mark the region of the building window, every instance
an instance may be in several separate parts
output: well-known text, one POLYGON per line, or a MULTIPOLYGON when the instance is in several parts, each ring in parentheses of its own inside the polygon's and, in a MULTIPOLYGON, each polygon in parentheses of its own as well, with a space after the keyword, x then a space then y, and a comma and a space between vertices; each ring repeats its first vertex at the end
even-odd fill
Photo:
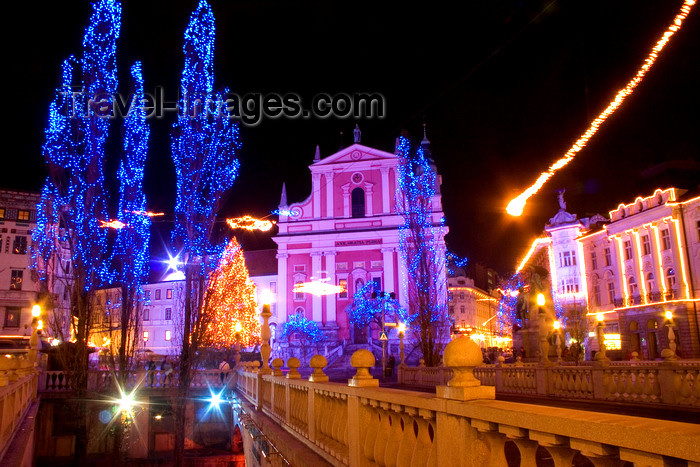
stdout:
POLYGON ((632 245, 630 240, 626 240, 625 242, 624 240, 624 252, 625 260, 629 260, 632 259, 632 245))
POLYGON ((673 268, 669 268, 667 271, 666 276, 667 284, 669 289, 673 289, 674 288, 676 283, 676 279, 675 272, 673 268))
POLYGON ((160 289, 156 289, 155 292, 155 300, 160 300, 161 298, 161 291, 160 289))
POLYGON ((629 286, 629 290, 630 296, 634 296, 638 295, 638 287, 636 283, 636 281, 634 277, 630 277, 628 282, 629 286))
POLYGON ((296 307, 295 314, 298 315, 304 316, 304 308, 300 307, 298 307, 297 309, 296 307))
POLYGON ((149 337, 149 331, 143 331, 143 341, 146 342, 148 341, 149 337))
POLYGON ((670 237, 670 233, 668 229, 664 229, 662 230, 661 231, 661 236, 662 250, 669 250, 671 247, 670 237))
POLYGON ((27 246, 27 237, 25 236, 15 236, 13 246, 13 254, 26 254, 27 246))
POLYGON ((23 270, 12 270, 11 273, 11 277, 10 290, 22 290, 23 272, 23 270))
POLYGON ((143 312, 143 320, 145 321, 149 321, 150 319, 150 310, 146 308, 143 312))
POLYGON ((0 208, 0 219, 4 219, 5 217, 5 208, 0 208))
POLYGON ((607 285, 609 303, 614 305, 615 297, 615 286, 613 282, 608 282, 607 285))
POLYGON ((20 324, 20 308, 14 307, 7 307, 5 310, 5 317, 4 326, 8 328, 18 328, 20 324))
POLYGON ((563 267, 571 266, 572 265, 571 260, 571 253, 567 251, 560 254, 560 266, 563 267))
POLYGON ((339 294, 339 298, 347 298, 348 296, 347 284, 348 285, 347 279, 340 279, 338 280, 338 284, 342 289, 342 290, 339 294))
POLYGON ((361 188, 358 187, 352 190, 351 195, 352 217, 355 218, 360 218, 365 216, 365 191, 361 188))
POLYGON ((172 318, 172 309, 170 308, 166 308, 165 311, 165 320, 171 320, 172 318))
POLYGON ((601 305, 601 299, 600 286, 597 284, 593 286, 593 297, 594 305, 598 307, 599 306, 601 305))
POLYGON ((654 276, 652 272, 648 273, 646 277, 647 285, 647 290, 648 292, 652 292, 654 288, 654 276))
POLYGON ((612 266, 611 265, 611 249, 609 248, 605 248, 604 251, 605 266, 608 267, 612 266))
MULTIPOLYGON (((304 293, 299 291, 295 291, 294 294, 294 300, 304 300, 304 293)), ((303 281, 299 280, 296 280, 294 283, 295 289, 296 287, 297 286, 303 284, 303 281)))
POLYGON ((382 281, 381 277, 376 277, 372 278, 372 280, 374 282, 374 286, 373 287, 375 291, 382 291, 382 281))
POLYGON ((173 292, 172 289, 167 289, 166 292, 166 299, 172 299, 173 292))
POLYGON ((464 300, 465 298, 465 294, 464 292, 460 292, 459 297, 460 300, 464 300))
POLYGON ((651 254, 651 246, 650 239, 649 235, 644 235, 641 237, 642 245, 643 255, 647 255, 651 254))
POLYGON ((276 282, 270 282, 269 287, 269 291, 272 293, 277 293, 277 291, 276 282))
POLYGON ((576 256, 575 251, 573 251, 571 252, 572 264, 574 266, 576 266, 576 256))
POLYGON ((591 253, 591 266, 592 270, 596 270, 598 268, 597 261, 596 252, 594 251, 592 252, 591 253))
POLYGON ((460 312, 461 314, 465 314, 466 313, 466 309, 465 306, 461 306, 460 308, 460 312))
POLYGON ((30 217, 30 212, 27 210, 18 210, 18 215, 17 220, 20 222, 28 222, 30 217))
POLYGON ((696 225, 697 235, 698 240, 700 243, 700 220, 698 221, 696 221, 696 225))
POLYGON ((170 341, 171 339, 171 330, 166 330, 165 333, 165 341, 170 341))
POLYGON ((360 292, 364 285, 364 281, 363 280, 358 278, 355 283, 355 293, 356 293, 360 292))

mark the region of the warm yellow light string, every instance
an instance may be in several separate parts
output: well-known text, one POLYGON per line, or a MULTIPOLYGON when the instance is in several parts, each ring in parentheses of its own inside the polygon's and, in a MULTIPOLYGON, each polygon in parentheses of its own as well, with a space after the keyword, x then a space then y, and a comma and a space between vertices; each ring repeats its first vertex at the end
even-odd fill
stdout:
POLYGON ((528 199, 533 195, 553 176, 555 172, 569 163, 581 149, 585 147, 588 141, 598 130, 600 126, 623 102, 634 90, 657 59, 659 54, 671 38, 681 27, 683 21, 687 16, 696 0, 686 0, 671 24, 657 42, 634 77, 630 80, 626 86, 619 91, 615 97, 605 109, 591 124, 587 130, 560 159, 553 163, 546 171, 541 174, 533 184, 517 197, 511 200, 506 209, 507 213, 513 216, 520 216, 528 199))

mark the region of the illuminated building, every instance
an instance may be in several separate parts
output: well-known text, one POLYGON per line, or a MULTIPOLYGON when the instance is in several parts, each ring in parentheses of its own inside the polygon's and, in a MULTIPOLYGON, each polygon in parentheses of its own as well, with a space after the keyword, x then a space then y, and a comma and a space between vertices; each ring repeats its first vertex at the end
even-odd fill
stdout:
POLYGON ((698 327, 698 297, 700 290, 700 197, 684 196, 685 190, 670 188, 656 191, 648 197, 639 197, 631 204, 620 204, 617 209, 610 211, 610 222, 597 230, 592 230, 578 239, 584 255, 591 315, 601 311, 605 316, 606 332, 619 333, 622 357, 636 351, 642 359, 659 358, 661 350, 668 347, 668 331, 665 311, 671 311, 679 356, 683 358, 698 357, 700 350, 698 327))
POLYGON ((39 193, 0 190, 0 342, 4 346, 12 346, 19 341, 12 336, 27 336, 31 334, 32 308, 38 301, 39 284, 28 268, 30 260, 30 249, 32 245, 31 232, 36 226, 36 206, 39 200, 39 193))
MULTIPOLYGON (((400 249, 400 228, 404 222, 395 200, 398 184, 398 157, 394 154, 356 143, 322 159, 318 148, 313 162, 310 166, 312 188, 309 197, 298 203, 288 203, 284 187, 279 210, 278 235, 273 239, 278 245, 278 317, 270 320, 280 325, 292 314, 302 314, 310 320, 317 322, 329 340, 354 340, 362 344, 363 336, 350 325, 345 309, 350 305, 356 291, 369 281, 376 282, 378 290, 395 293, 404 308, 407 304, 406 281, 407 273, 400 249), (292 291, 296 284, 327 278, 329 283, 343 287, 347 291, 336 295, 316 296, 292 291)), ((443 216, 439 191, 440 179, 437 175, 435 194, 432 198, 432 217, 434 225, 440 225, 443 216)), ((444 251, 444 237, 447 227, 435 228, 438 238, 436 245, 444 251)), ((421 145, 426 150, 429 143, 425 137, 421 145)))
POLYGON ((484 339, 479 343, 486 347, 500 347, 509 346, 503 344, 503 332, 498 327, 496 316, 498 299, 474 285, 474 280, 465 276, 448 277, 448 298, 449 312, 454 331, 458 333, 465 333, 483 335, 484 339))

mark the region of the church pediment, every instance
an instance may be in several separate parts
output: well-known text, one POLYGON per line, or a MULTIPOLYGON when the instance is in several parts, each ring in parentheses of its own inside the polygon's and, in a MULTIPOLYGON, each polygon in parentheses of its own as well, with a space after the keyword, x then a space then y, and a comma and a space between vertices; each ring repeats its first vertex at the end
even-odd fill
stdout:
POLYGON ((365 146, 356 143, 333 154, 311 165, 310 168, 322 166, 350 163, 378 161, 383 160, 396 160, 395 154, 379 150, 365 146))

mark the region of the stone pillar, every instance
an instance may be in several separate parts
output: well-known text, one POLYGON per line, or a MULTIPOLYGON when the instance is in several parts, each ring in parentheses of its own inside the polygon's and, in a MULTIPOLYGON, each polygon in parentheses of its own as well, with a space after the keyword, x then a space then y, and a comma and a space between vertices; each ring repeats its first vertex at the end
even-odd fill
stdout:
POLYGON ((262 361, 262 367, 259 374, 270 374, 271 370, 268 363, 271 352, 270 342, 271 334, 269 323, 269 319, 272 314, 270 310, 270 303, 263 304, 263 308, 261 315, 264 321, 261 330, 261 336, 262 344, 260 349, 262 361))
POLYGON ((374 216, 373 208, 374 210, 373 203, 373 185, 369 183, 365 183, 365 216, 374 216))
POLYGON ((313 204, 313 217, 317 219, 321 217, 321 192, 320 187, 321 173, 312 173, 312 182, 313 204))
MULTIPOLYGON (((337 286, 337 280, 335 273, 336 264, 335 259, 336 252, 325 252, 326 270, 327 275, 330 279, 329 282, 337 286)), ((337 294, 330 294, 325 297, 326 303, 326 322, 337 322, 336 312, 337 294)))
POLYGON ((381 250, 383 257, 384 285, 384 291, 391 292, 395 292, 395 282, 394 259, 394 248, 382 248, 381 250))
POLYGON ((390 192, 389 187, 389 167, 380 167, 381 179, 382 203, 382 214, 389 214, 391 206, 391 196, 394 194, 390 192))
POLYGON ((463 335, 449 342, 444 350, 443 359, 446 366, 452 368, 454 375, 452 379, 448 381, 446 386, 436 386, 437 397, 445 399, 453 399, 463 401, 479 399, 495 399, 495 386, 481 386, 480 382, 473 374, 473 369, 483 363, 483 357, 480 347, 471 339, 463 335))
MULTIPOLYGON (((312 320, 319 323, 322 322, 322 296, 312 295, 312 320)), ((317 280, 321 278, 319 274, 322 270, 321 257, 321 252, 313 252, 313 250, 310 254, 312 262, 311 271, 311 276, 316 278, 317 280)))
POLYGON ((333 181, 334 175, 333 171, 325 172, 326 184, 326 218, 334 218, 334 186, 333 181))
POLYGON ((289 255, 284 252, 278 252, 277 256, 278 262, 277 302, 278 324, 281 324, 287 321, 287 303, 288 295, 287 288, 288 280, 287 259, 289 255))

